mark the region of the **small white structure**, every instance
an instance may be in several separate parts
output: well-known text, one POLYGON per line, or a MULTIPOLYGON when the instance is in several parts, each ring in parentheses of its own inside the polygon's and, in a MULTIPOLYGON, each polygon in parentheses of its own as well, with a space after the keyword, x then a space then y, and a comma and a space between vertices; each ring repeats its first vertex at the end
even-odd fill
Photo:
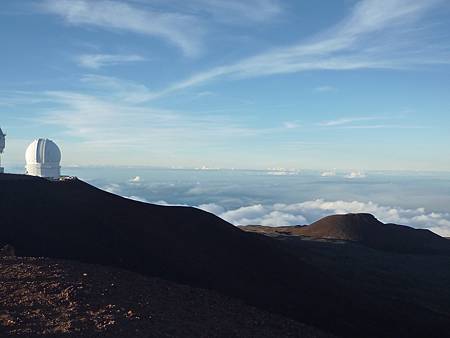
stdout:
POLYGON ((26 171, 27 175, 37 176, 47 178, 60 179, 60 169, 61 153, 59 147, 52 141, 48 139, 37 139, 29 145, 26 151, 26 171))
POLYGON ((1 167, 1 154, 3 153, 5 146, 5 136, 6 136, 3 132, 1 128, 0 129, 0 174, 5 172, 3 167, 1 167))

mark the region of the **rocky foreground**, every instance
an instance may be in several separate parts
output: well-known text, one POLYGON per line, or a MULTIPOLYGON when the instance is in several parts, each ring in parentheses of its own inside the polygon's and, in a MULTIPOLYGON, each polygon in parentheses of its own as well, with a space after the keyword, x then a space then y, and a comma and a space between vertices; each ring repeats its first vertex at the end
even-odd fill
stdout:
POLYGON ((10 335, 27 337, 34 336, 46 337, 65 336, 88 337, 96 336, 119 337, 315 337, 331 337, 322 332, 292 320, 260 310, 214 292, 190 287, 155 278, 149 278, 123 270, 68 261, 38 258, 25 258, 5 257, 0 259, 0 336, 10 335))

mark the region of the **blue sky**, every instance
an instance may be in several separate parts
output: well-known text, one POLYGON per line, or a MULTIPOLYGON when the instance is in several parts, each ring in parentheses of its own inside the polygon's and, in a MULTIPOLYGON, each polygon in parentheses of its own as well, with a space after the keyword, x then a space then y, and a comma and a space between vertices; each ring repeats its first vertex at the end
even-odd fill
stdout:
POLYGON ((450 171, 450 15, 450 3, 445 0, 337 0, 333 1, 223 0, 116 0, 3 0, 0 9, 0 75, 0 125, 8 134, 5 162, 21 164, 26 146, 36 137, 49 137, 62 147, 64 164, 139 165, 178 167, 273 168, 432 170, 450 171))

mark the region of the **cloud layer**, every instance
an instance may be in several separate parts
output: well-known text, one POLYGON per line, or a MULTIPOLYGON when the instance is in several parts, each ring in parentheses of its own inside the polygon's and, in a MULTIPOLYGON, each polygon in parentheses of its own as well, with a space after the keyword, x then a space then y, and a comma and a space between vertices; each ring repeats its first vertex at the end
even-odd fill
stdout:
MULTIPOLYGON (((397 176, 390 173, 378 173, 372 172, 367 177, 356 181, 347 179, 339 173, 335 176, 321 178, 321 172, 283 176, 269 176, 267 172, 239 171, 169 170, 149 170, 129 168, 125 171, 112 169, 109 174, 116 172, 128 174, 122 181, 118 180, 108 182, 91 182, 105 190, 140 201, 166 205, 191 205, 212 213, 236 225, 258 225, 277 226, 309 224, 325 216, 333 214, 358 213, 371 213, 383 222, 401 224, 419 228, 427 228, 441 235, 450 237, 450 215, 448 208, 449 197, 444 192, 448 184, 448 175, 424 176, 419 174, 397 176)), ((81 168, 71 174, 81 176, 90 170, 81 168)), ((94 176, 98 177, 99 171, 95 170, 94 176)))
POLYGON ((226 210, 218 204, 209 204, 199 205, 198 208, 211 212, 231 223, 235 225, 258 225, 273 226, 302 225, 311 223, 321 218, 331 214, 362 213, 370 213, 374 215, 383 222, 407 225, 418 228, 427 228, 443 236, 450 236, 450 214, 430 212, 428 212, 423 208, 411 209, 407 209, 384 206, 371 202, 366 203, 357 201, 328 201, 321 199, 292 204, 285 204, 281 203, 269 205, 258 204, 246 206, 231 210, 226 210))

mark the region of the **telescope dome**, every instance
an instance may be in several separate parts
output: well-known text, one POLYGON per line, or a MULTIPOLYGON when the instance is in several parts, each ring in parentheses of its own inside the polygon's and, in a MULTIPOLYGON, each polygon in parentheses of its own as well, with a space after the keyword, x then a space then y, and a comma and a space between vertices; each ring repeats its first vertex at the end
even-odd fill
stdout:
POLYGON ((59 148, 52 140, 46 139, 37 139, 28 146, 25 156, 26 160, 26 168, 28 176, 29 175, 50 178, 60 178, 60 170, 61 152, 59 148))

